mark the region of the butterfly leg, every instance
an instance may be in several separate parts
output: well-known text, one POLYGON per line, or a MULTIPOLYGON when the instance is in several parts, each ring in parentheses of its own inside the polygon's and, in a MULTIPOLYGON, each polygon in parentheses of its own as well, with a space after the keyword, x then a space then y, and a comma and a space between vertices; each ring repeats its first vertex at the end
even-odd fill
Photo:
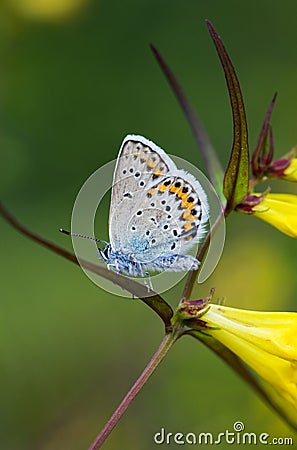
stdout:
POLYGON ((147 287, 148 291, 153 290, 153 286, 151 280, 151 278, 149 272, 144 272, 143 274, 144 282, 147 287))
POLYGON ((153 288, 149 272, 144 272, 143 267, 141 263, 139 263, 137 264, 138 268, 137 267, 140 276, 143 278, 145 286, 147 287, 148 292, 151 290, 153 290, 153 288))
POLYGON ((120 271, 117 264, 107 264, 108 271, 109 270, 111 270, 119 274, 120 274, 120 271))

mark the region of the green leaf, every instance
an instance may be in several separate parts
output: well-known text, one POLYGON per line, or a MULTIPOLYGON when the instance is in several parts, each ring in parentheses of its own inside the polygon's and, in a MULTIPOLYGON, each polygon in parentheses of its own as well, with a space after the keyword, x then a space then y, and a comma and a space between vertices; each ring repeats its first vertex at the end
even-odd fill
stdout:
POLYGON ((205 129, 188 99, 185 94, 177 79, 157 48, 152 45, 150 45, 156 59, 160 66, 184 113, 193 133, 197 144, 201 151, 204 161, 208 177, 213 185, 222 203, 224 204, 225 200, 222 189, 223 187, 223 170, 222 168, 216 152, 213 147, 207 134, 205 129))
POLYGON ((224 179, 223 190, 225 196, 227 200, 227 205, 225 211, 226 215, 234 209, 248 193, 249 177, 249 161, 248 138, 247 123, 243 98, 239 82, 233 65, 224 46, 223 42, 210 22, 206 20, 206 23, 214 43, 224 71, 231 104, 233 119, 233 143, 232 150, 224 179))

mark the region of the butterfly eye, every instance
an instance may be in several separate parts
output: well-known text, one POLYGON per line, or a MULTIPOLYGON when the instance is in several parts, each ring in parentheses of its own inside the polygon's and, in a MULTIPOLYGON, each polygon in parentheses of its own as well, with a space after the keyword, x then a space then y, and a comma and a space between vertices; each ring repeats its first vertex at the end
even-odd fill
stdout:
POLYGON ((167 204, 166 203, 166 200, 162 200, 161 203, 163 205, 167 204))
POLYGON ((131 167, 129 170, 130 173, 133 173, 134 171, 135 170, 131 167))
POLYGON ((124 176, 127 172, 127 171, 125 168, 122 172, 124 176))
POLYGON ((155 203, 153 201, 150 205, 151 207, 155 207, 155 203))
POLYGON ((164 228, 162 229, 167 230, 169 226, 167 224, 162 227, 164 228))
POLYGON ((170 206, 166 206, 165 210, 168 211, 172 210, 171 209, 171 207, 170 206))

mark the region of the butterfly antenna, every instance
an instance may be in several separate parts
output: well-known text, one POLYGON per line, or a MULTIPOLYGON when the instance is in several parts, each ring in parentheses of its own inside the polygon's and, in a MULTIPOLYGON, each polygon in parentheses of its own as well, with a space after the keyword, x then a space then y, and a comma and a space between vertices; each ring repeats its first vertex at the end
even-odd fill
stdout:
POLYGON ((77 237, 89 239, 100 243, 107 243, 103 240, 101 240, 91 236, 84 235, 77 233, 72 233, 62 228, 59 229, 60 232, 72 237, 77 237))

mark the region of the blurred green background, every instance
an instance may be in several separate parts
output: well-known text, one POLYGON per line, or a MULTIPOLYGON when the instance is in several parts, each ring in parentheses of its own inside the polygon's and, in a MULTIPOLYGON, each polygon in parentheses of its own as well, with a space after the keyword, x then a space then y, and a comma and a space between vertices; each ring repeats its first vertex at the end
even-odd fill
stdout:
MULTIPOLYGON (((57 231, 60 226, 69 228, 73 203, 82 184, 93 171, 116 156, 122 139, 128 133, 142 134, 169 151, 203 168, 201 158, 188 125, 149 48, 151 41, 158 47, 174 70, 196 108, 225 166, 232 141, 231 113, 223 74, 204 22, 205 17, 210 19, 222 37, 238 72, 246 102, 251 146, 255 144, 265 110, 275 91, 279 93, 273 119, 276 146, 279 157, 297 143, 297 74, 296 1, 272 2, 267 0, 243 2, 233 0, 204 2, 195 0, 145 1, 128 0, 115 2, 88 0, 6 0, 0 5, 1 179, 1 197, 5 205, 29 228, 71 250, 71 242, 57 231)), ((80 269, 21 236, 1 220, 0 385, 0 448, 7 450, 85 450, 142 370, 159 344, 163 333, 161 321, 140 302, 112 296, 91 283, 80 269)), ((184 338, 175 347, 130 408, 105 445, 105 449, 154 449, 153 435, 163 427, 168 431, 194 432, 231 430, 235 420, 244 421, 247 431, 266 432, 276 436, 293 436, 291 432, 226 365, 196 341, 184 338)), ((215 273, 204 285, 196 288, 196 297, 204 297, 214 285, 218 297, 226 296, 226 304, 249 309, 296 310, 296 242, 252 217, 233 215, 228 222, 225 252, 215 273)), ((107 238, 108 209, 96 226, 97 237, 107 238)), ((164 296, 174 306, 182 289, 182 283, 164 296)), ((296 187, 280 184, 275 189, 297 193, 296 187)))

